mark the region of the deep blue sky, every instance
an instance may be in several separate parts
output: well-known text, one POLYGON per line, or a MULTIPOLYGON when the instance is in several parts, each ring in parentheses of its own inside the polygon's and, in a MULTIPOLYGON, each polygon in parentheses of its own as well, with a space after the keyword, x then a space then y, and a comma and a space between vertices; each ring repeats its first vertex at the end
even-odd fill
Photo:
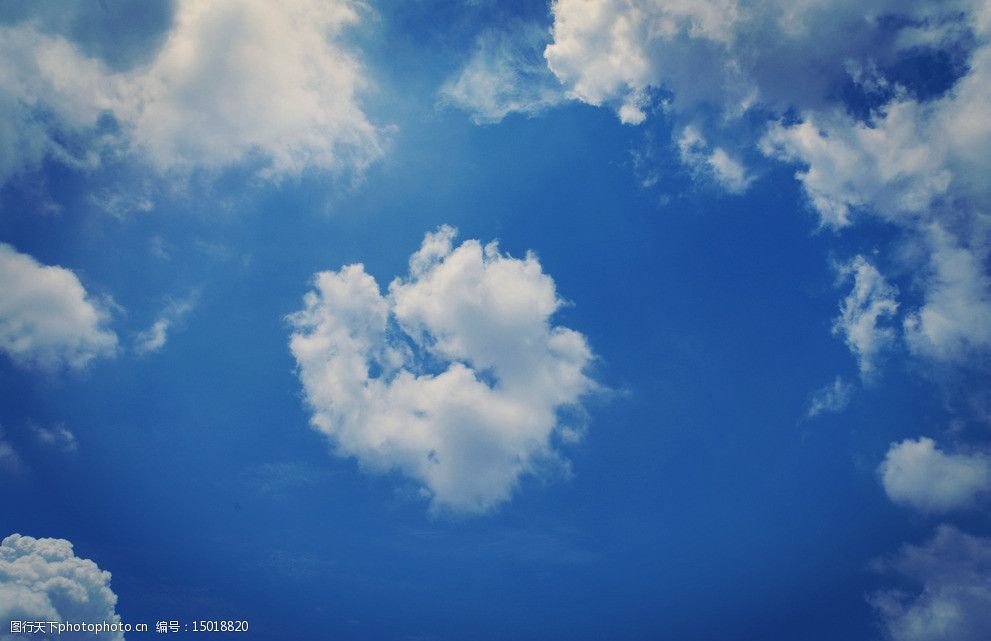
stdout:
MULTIPOLYGON (((905 347, 886 353, 878 377, 860 382, 857 360, 831 326, 850 284, 838 284, 837 266, 857 255, 879 256, 907 311, 925 301, 898 249, 912 232, 885 219, 866 219, 852 231, 823 228, 792 163, 762 158, 746 191, 732 193, 679 161, 676 139, 684 121, 657 111, 640 127, 621 123, 613 109, 573 99, 534 114, 511 113, 497 123, 475 124, 467 111, 438 99, 438 89, 464 66, 483 30, 528 22, 550 27, 552 16, 543 2, 486 6, 418 2, 376 6, 346 37, 373 85, 360 101, 370 121, 387 128, 385 151, 357 176, 314 168, 276 179, 260 178, 250 160, 214 171, 195 167, 180 178, 111 158, 95 170, 69 166, 52 156, 8 179, 0 192, 0 240, 39 262, 73 269, 91 297, 112 296, 119 353, 78 368, 38 369, 0 355, 0 423, 22 466, 0 478, 0 532, 68 539, 78 555, 110 571, 122 621, 248 619, 253 639, 735 639, 872 640, 886 634, 868 595, 885 588, 918 586, 872 568, 872 561, 929 538, 936 523, 949 522, 977 537, 991 532, 986 510, 964 510, 936 519, 896 504, 887 496, 876 469, 893 443, 958 427, 972 452, 988 435, 979 420, 960 413, 954 389, 905 347), (405 271, 424 234, 448 223, 462 239, 498 240, 502 251, 519 258, 532 249, 566 302, 553 321, 584 334, 595 355, 587 371, 603 388, 583 398, 587 428, 580 442, 558 444, 573 474, 525 475, 510 500, 480 514, 437 513, 416 495, 416 483, 401 473, 371 474, 352 459, 333 456, 328 439, 313 429, 289 341, 290 322, 316 272, 359 262, 383 286, 405 271), (159 351, 140 355, 130 345, 170 304, 194 300, 159 351), (807 417, 811 396, 839 375, 857 388, 845 410, 807 417), (101 210, 92 196, 105 187, 151 195, 149 209, 116 216, 101 210), (53 452, 32 438, 32 426, 64 426, 78 441, 75 452, 53 452), (644 187, 644 167, 633 159, 647 148, 658 183, 644 187)), ((131 69, 153 57, 171 23, 169 9, 133 7, 97 21, 28 17, 114 68, 131 69)), ((952 85, 959 70, 917 56, 890 73, 904 84, 952 85)), ((983 387, 987 371, 978 363, 945 375, 967 389, 983 387)), ((856 115, 866 99, 837 89, 836 104, 856 115)), ((30 10, 14 3, 2 7, 15 27, 30 10)))

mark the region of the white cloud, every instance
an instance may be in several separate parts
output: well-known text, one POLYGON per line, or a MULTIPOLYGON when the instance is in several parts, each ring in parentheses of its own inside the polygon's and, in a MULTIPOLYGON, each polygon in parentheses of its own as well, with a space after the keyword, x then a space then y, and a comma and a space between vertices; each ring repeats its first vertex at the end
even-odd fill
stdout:
POLYGON ((840 306, 840 315, 834 319, 833 332, 843 336, 847 345, 857 358, 861 377, 868 380, 874 375, 878 356, 893 343, 895 336, 894 328, 881 326, 880 322, 893 317, 898 310, 897 290, 885 280, 882 274, 862 256, 857 257, 839 269, 844 281, 852 276, 853 287, 840 306))
POLYGON ((456 105, 470 112, 477 124, 498 122, 511 113, 523 113, 532 115, 562 102, 565 98, 561 85, 547 67, 541 55, 549 37, 548 31, 528 23, 519 23, 510 29, 485 31, 477 38, 475 50, 464 67, 444 84, 440 91, 443 102, 456 105))
POLYGON ((170 320, 166 318, 159 318, 148 328, 140 332, 136 338, 135 351, 139 354, 145 354, 161 350, 165 345, 167 341, 167 332, 171 324, 170 320))
POLYGON ((932 208, 947 200, 956 208, 991 203, 991 162, 984 151, 991 142, 991 125, 985 115, 991 104, 991 44, 984 44, 973 51, 967 72, 945 96, 925 102, 901 92, 874 113, 868 122, 860 122, 835 110, 805 112, 801 123, 772 126, 760 144, 766 154, 806 165, 797 175, 825 224, 839 227, 851 223, 851 209, 861 209, 909 227, 927 223, 939 212, 932 208))
POLYGON ((966 534, 950 526, 940 526, 933 539, 922 546, 906 545, 894 558, 877 564, 880 570, 893 572, 906 578, 913 586, 912 592, 894 589, 879 591, 868 599, 881 616, 888 638, 892 641, 985 641, 991 626, 991 540, 966 534))
POLYGON ((163 170, 187 166, 219 168, 239 163, 255 152, 265 155, 269 175, 297 175, 309 166, 330 170, 350 166, 360 169, 382 152, 377 132, 356 103, 356 95, 366 84, 358 59, 339 42, 343 29, 359 21, 359 4, 345 0, 326 2, 299 0, 291 2, 180 2, 173 30, 148 70, 135 79, 126 106, 134 143, 145 150, 153 165, 163 170))
POLYGON ((921 274, 916 280, 924 299, 922 306, 909 312, 903 321, 905 339, 912 354, 935 362, 958 363, 971 360, 974 355, 986 355, 991 347, 991 283, 986 266, 991 247, 991 232, 986 213, 991 205, 991 161, 986 151, 991 142, 991 123, 986 116, 991 107, 991 43, 987 42, 988 31, 976 31, 981 45, 972 52, 967 73, 944 96, 925 102, 902 94, 876 112, 869 123, 857 122, 845 115, 807 113, 800 124, 772 127, 762 143, 766 153, 805 164, 798 176, 824 224, 840 228, 853 222, 853 213, 876 215, 906 230, 923 251, 913 268, 921 274))
POLYGON ((508 500, 522 477, 564 463, 554 445, 555 434, 564 438, 573 432, 559 419, 560 411, 575 405, 595 386, 585 370, 593 356, 582 334, 550 322, 562 304, 553 282, 532 253, 521 260, 502 254, 494 242, 484 246, 472 239, 453 248, 454 229, 446 227, 426 236, 420 250, 411 256, 409 276, 392 281, 385 296, 360 264, 315 275, 315 291, 306 294, 304 309, 292 315, 291 347, 313 416, 312 425, 330 438, 339 456, 354 457, 366 469, 381 472, 396 469, 422 486, 434 508, 480 513, 508 500))
POLYGON ((962 245, 941 229, 934 225, 927 235, 930 251, 931 269, 925 281, 925 301, 921 308, 912 312, 904 321, 905 336, 910 348, 914 353, 942 362, 966 361, 972 354, 987 354, 991 347, 991 279, 987 275, 977 251, 962 245))
POLYGON ((841 412, 848 406, 853 396, 854 388, 852 384, 845 382, 841 376, 836 376, 833 382, 817 390, 812 396, 807 413, 807 418, 813 418, 827 412, 841 412))
POLYGON ((731 192, 745 192, 756 173, 742 161, 756 147, 768 158, 798 165, 797 177, 824 226, 839 230, 871 216, 903 231, 901 238, 922 248, 912 263, 899 265, 919 288, 924 302, 900 319, 902 327, 878 327, 879 320, 895 320, 894 291, 872 265, 857 267, 855 292, 872 282, 863 299, 848 298, 836 327, 860 359, 862 375, 870 375, 879 350, 903 338, 914 356, 944 363, 974 362, 991 350, 991 280, 986 269, 991 252, 991 154, 991 11, 984 0, 952 0, 940 3, 889 0, 813 2, 715 0, 659 2, 647 0, 557 0, 552 3, 552 39, 544 56, 570 98, 614 109, 624 123, 637 124, 660 112, 671 124, 679 156, 698 178, 712 179, 731 192), (909 55, 957 60, 959 77, 942 93, 901 80, 892 70, 909 55), (848 89, 863 96, 859 107, 842 97, 848 89))
POLYGON ((989 34, 984 3, 966 0, 938 3, 888 0, 819 2, 698 0, 657 3, 650 0, 557 0, 552 3, 552 40, 545 49, 545 59, 571 99, 613 108, 624 124, 644 123, 656 103, 672 123, 683 161, 691 168, 707 167, 730 192, 746 191, 753 173, 740 159, 757 141, 768 156, 805 165, 798 175, 825 225, 842 226, 851 223, 852 210, 869 209, 889 215, 918 214, 953 186, 987 193, 987 143, 991 130, 987 117, 991 50, 981 45, 989 34), (926 103, 877 71, 922 48, 972 51, 968 72, 948 96, 926 103), (839 88, 852 83, 875 100, 891 99, 867 124, 845 115, 839 88), (711 151, 685 154, 681 131, 689 125, 711 151), (766 126, 785 112, 801 114, 798 124, 766 126))
POLYGON ((913 100, 889 104, 883 117, 876 117, 872 123, 860 123, 844 115, 820 116, 808 113, 802 123, 790 126, 773 125, 760 143, 764 154, 806 165, 796 175, 821 218, 822 224, 838 228, 851 224, 852 210, 872 210, 891 218, 908 215, 917 216, 924 214, 936 198, 946 193, 950 186, 951 174, 942 161, 942 151, 931 135, 920 130, 918 119, 923 108, 913 100))
MULTIPOLYGON (((54 425, 50 427, 29 423, 26 427, 16 430, 17 436, 13 442, 8 438, 4 428, 0 425, 0 472, 5 472, 12 475, 18 475, 29 469, 30 465, 22 456, 26 442, 25 436, 30 436, 36 446, 41 448, 45 456, 49 455, 53 450, 63 454, 74 454, 78 449, 78 445, 75 435, 63 425, 54 425)), ((32 448, 28 447, 29 455, 32 448)))
MULTIPOLYGON (((40 539, 13 533, 0 543, 0 641, 15 641, 25 635, 10 633, 10 620, 76 622, 74 623, 120 622, 116 610, 117 597, 109 587, 110 573, 102 570, 92 561, 76 557, 71 542, 62 539, 46 538, 40 539)), ((101 632, 101 638, 121 641, 125 638, 121 632, 101 632)))
POLYGON ((136 152, 157 171, 183 173, 196 169, 217 170, 251 161, 263 177, 297 176, 306 169, 359 172, 382 154, 381 131, 370 123, 357 102, 367 83, 359 59, 341 41, 345 29, 359 22, 362 3, 345 0, 326 2, 307 0, 273 3, 259 1, 206 3, 184 0, 177 5, 173 27, 150 62, 125 71, 112 71, 100 60, 88 57, 64 37, 42 34, 30 22, 0 29, 0 112, 5 116, 0 135, 5 153, 0 158, 0 180, 37 165, 47 156, 87 167, 98 166, 101 155, 136 152), (119 131, 110 135, 99 125, 108 114, 118 122, 119 131), (68 146, 58 141, 66 135, 77 144, 68 146))
POLYGON ((105 326, 110 316, 107 310, 89 296, 74 273, 63 267, 42 265, 26 254, 21 254, 8 245, 0 243, 0 349, 18 364, 52 370, 63 367, 82 368, 94 358, 112 356, 117 348, 117 336, 105 326))
POLYGON ((98 162, 98 156, 89 150, 76 148, 68 142, 72 137, 57 135, 63 131, 94 130, 101 113, 112 106, 114 89, 100 62, 82 57, 76 48, 65 40, 42 35, 32 27, 0 27, 0 120, 0 183, 24 169, 36 169, 47 155, 73 166, 92 166, 98 162))
POLYGON ((695 126, 687 126, 682 131, 677 143, 682 162, 693 170, 696 176, 709 176, 730 193, 744 193, 753 180, 741 163, 729 156, 727 152, 721 147, 712 148, 695 126))
POLYGON ((29 427, 35 438, 42 446, 55 449, 68 454, 76 452, 78 448, 77 440, 74 434, 63 425, 56 425, 49 427, 45 427, 37 424, 33 424, 29 427))
POLYGON ((19 455, 12 445, 4 439, 4 430, 0 425, 0 470, 10 474, 19 474, 23 468, 23 464, 19 455))
POLYGON ((174 325, 182 320, 192 309, 196 302, 197 296, 196 292, 185 299, 171 302, 163 311, 159 318, 154 321, 150 327, 138 333, 135 344, 135 351, 139 354, 146 354, 159 351, 163 349, 168 339, 168 332, 174 325))
POLYGON ((977 498, 991 490, 991 458, 981 454, 947 454, 937 449, 933 440, 925 437, 915 440, 909 439, 892 445, 878 469, 885 491, 891 500, 927 513, 940 513, 973 507, 977 498))
POLYGON ((734 41, 734 30, 742 11, 735 0, 683 1, 661 3, 618 0, 589 3, 578 0, 557 0, 552 6, 554 21, 552 30, 554 41, 544 50, 548 65, 566 87, 572 97, 594 105, 611 105, 620 113, 624 123, 637 124, 646 118, 643 108, 644 93, 651 88, 666 87, 675 90, 677 102, 689 101, 706 96, 720 102, 730 86, 713 79, 729 78, 725 49, 734 41))
POLYGON ((661 3, 650 0, 604 0, 593 3, 577 0, 555 0, 552 5, 552 41, 544 52, 549 66, 569 91, 571 97, 595 105, 607 105, 630 114, 642 109, 645 93, 662 88, 672 94, 669 115, 714 108, 731 121, 756 106, 780 113, 792 107, 801 110, 822 108, 833 99, 835 88, 848 77, 850 66, 891 62, 907 47, 918 45, 920 38, 956 38, 947 44, 966 41, 968 24, 960 25, 961 17, 974 18, 980 3, 967 0, 935 4, 921 0, 889 0, 816 2, 716 0, 677 0, 661 3), (883 16, 898 16, 902 23, 880 20, 883 16), (887 37, 905 32, 906 38, 887 37))

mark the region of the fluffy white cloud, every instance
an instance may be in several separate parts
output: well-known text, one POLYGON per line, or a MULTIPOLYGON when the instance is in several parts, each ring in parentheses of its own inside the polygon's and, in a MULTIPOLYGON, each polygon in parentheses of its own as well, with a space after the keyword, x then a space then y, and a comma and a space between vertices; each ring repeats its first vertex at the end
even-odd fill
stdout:
MULTIPOLYGON (((93 561, 76 557, 71 542, 62 539, 46 538, 38 539, 13 533, 0 543, 0 641, 14 641, 25 635, 10 633, 10 620, 51 621, 72 622, 76 623, 119 622, 120 618, 116 612, 117 597, 109 587, 110 573, 102 570, 93 561)), ((101 632, 101 638, 121 641, 125 638, 121 632, 101 632)), ((52 639, 48 634, 42 634, 36 638, 52 639)))
POLYGON ((972 507, 978 497, 991 490, 991 458, 981 454, 947 454, 937 449, 933 440, 928 438, 910 439, 892 445, 878 469, 885 491, 892 501, 929 513, 940 513, 972 507))
POLYGON ((991 626, 991 540, 966 534, 950 526, 940 526, 932 540, 921 546, 906 545, 894 558, 878 563, 879 570, 893 572, 906 578, 913 586, 912 592, 894 589, 879 591, 868 599, 881 616, 890 641, 984 641, 991 626))
POLYGON ((959 16, 975 14, 981 3, 964 0, 936 4, 919 0, 872 0, 868 3, 852 0, 793 2, 778 0, 751 2, 736 0, 603 0, 592 3, 581 0, 554 0, 552 39, 545 52, 548 64, 574 98, 595 105, 613 106, 624 121, 634 124, 644 121, 648 92, 660 89, 671 92, 667 113, 684 113, 703 108, 714 108, 730 120, 757 106, 780 112, 790 108, 819 108, 830 103, 836 87, 850 75, 851 63, 890 62, 903 50, 942 38, 960 37, 959 16), (881 18, 897 15, 903 22, 897 37, 890 37, 894 23, 881 18))
POLYGON ((565 100, 563 88, 547 67, 541 53, 549 38, 547 31, 530 23, 520 23, 507 30, 483 32, 477 39, 475 50, 465 66, 441 88, 441 101, 467 109, 477 124, 498 122, 508 114, 516 112, 532 115, 565 100))
POLYGON ((484 246, 474 239, 453 247, 454 230, 446 227, 427 235, 420 249, 410 257, 408 277, 392 281, 385 296, 360 264, 315 275, 315 291, 306 294, 304 309, 289 317, 294 329, 290 343, 313 415, 311 424, 330 438, 340 456, 354 457, 363 467, 375 471, 398 470, 422 486, 433 507, 464 512, 481 512, 509 499, 523 475, 564 463, 554 446, 554 438, 574 439, 576 426, 563 424, 560 412, 576 405, 595 385, 585 372, 593 354, 579 332, 552 324, 551 318, 562 304, 553 282, 532 253, 521 260, 502 254, 494 242, 484 246))
POLYGON ((944 97, 926 102, 901 94, 873 114, 869 122, 860 122, 836 111, 806 112, 800 124, 773 126, 761 142, 765 153, 806 165, 797 175, 825 224, 839 227, 850 223, 851 210, 863 209, 909 227, 930 221, 938 212, 931 209, 944 201, 956 208, 991 203, 991 161, 983 151, 991 141, 991 125, 985 115, 991 104, 991 44, 986 44, 972 53, 968 71, 944 97))
POLYGON ((909 214, 919 216, 927 211, 933 200, 945 193, 950 185, 951 175, 942 162, 940 150, 933 145, 934 140, 917 127, 919 105, 914 100, 888 104, 884 117, 876 117, 872 123, 860 123, 844 115, 823 117, 807 114, 803 122, 790 126, 774 125, 760 143, 765 154, 806 165, 797 175, 824 225, 842 227, 851 224, 851 210, 870 208, 891 217, 909 214))
POLYGON ((18 364, 52 370, 62 367, 82 368, 94 358, 112 356, 117 348, 117 336, 105 326, 109 318, 108 311, 89 296, 74 273, 63 267, 42 265, 26 254, 21 254, 8 245, 0 243, 0 349, 18 364))
POLYGON ((5 116, 0 131, 0 179, 37 165, 46 156, 91 167, 99 164, 101 154, 137 152, 158 171, 183 173, 196 168, 215 170, 251 161, 264 176, 298 175, 307 168, 359 171, 382 154, 381 132, 367 120, 356 99, 367 84, 357 57, 340 42, 344 29, 358 22, 361 4, 350 0, 277 2, 199 2, 184 0, 177 5, 172 29, 150 63, 119 72, 88 56, 65 38, 41 33, 29 22, 0 30, 0 111, 5 116), (108 115, 118 122, 117 128, 103 126, 108 115))
POLYGON ((545 55, 549 66, 568 89, 571 96, 594 105, 613 105, 624 122, 637 125, 645 119, 645 92, 651 88, 666 87, 675 90, 679 103, 707 97, 721 103, 733 83, 715 83, 714 78, 729 80, 731 75, 727 69, 726 48, 734 38, 734 30, 741 10, 735 0, 655 2, 633 2, 618 0, 590 3, 579 0, 558 0, 552 4, 554 41, 546 48, 545 55))
POLYGON ((357 58, 339 43, 342 31, 359 20, 358 3, 342 0, 319 2, 308 0, 275 3, 259 2, 180 2, 173 29, 151 66, 132 80, 124 119, 133 125, 133 143, 144 149, 153 164, 161 169, 191 165, 215 168, 236 164, 254 152, 264 155, 269 174, 298 174, 308 166, 329 169, 351 166, 361 169, 381 152, 378 133, 356 103, 356 95, 366 84, 357 58))
POLYGON ((892 344, 895 335, 893 328, 880 326, 880 322, 893 317, 898 308, 896 289, 888 283, 877 269, 861 255, 840 268, 841 277, 845 280, 852 277, 853 287, 840 306, 840 315, 834 319, 833 332, 843 336, 849 348, 857 357, 861 376, 867 379, 875 373, 875 360, 883 350, 892 344))
POLYGON ((812 396, 807 413, 807 418, 813 418, 827 412, 841 412, 848 406, 853 396, 854 388, 850 383, 845 382, 841 376, 837 376, 832 383, 825 386, 816 391, 812 396))

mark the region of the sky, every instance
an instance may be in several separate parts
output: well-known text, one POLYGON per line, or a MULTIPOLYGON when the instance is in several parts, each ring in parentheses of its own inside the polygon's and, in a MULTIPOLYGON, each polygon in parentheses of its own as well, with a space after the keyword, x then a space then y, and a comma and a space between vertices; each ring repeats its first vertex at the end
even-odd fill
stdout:
POLYGON ((244 639, 458 640, 641 639, 856 641, 983 641, 991 634, 991 142, 991 5, 985 0, 555 0, 548 2, 331 0, 172 2, 0 2, 0 641, 23 639, 19 622, 121 623, 132 630, 33 634, 33 638, 140 640, 156 634, 154 623, 176 621, 187 638, 198 621, 248 621, 244 639))

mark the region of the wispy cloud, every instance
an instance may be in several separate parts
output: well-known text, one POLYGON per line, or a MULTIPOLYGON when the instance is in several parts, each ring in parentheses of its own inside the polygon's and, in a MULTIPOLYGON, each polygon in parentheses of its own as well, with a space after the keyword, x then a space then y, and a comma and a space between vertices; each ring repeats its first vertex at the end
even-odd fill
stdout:
POLYGON ((170 330, 184 319, 189 312, 195 307, 199 297, 199 291, 195 291, 186 297, 169 303, 150 327, 138 333, 135 339, 134 349, 137 354, 144 355, 162 350, 166 345, 170 330))

